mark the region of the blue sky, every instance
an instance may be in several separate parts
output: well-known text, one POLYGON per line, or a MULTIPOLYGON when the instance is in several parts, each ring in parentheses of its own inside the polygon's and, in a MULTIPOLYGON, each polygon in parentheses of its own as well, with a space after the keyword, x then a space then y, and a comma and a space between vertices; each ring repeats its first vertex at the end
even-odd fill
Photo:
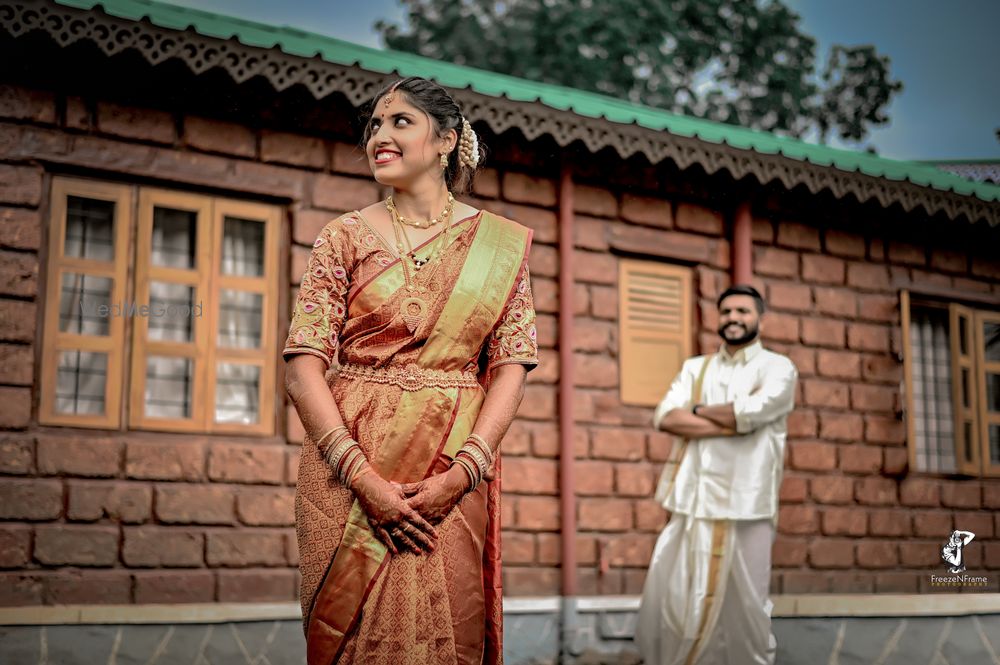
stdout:
MULTIPOLYGON (((848 45, 875 44, 879 52, 891 58, 891 74, 904 83, 904 90, 895 97, 889 109, 891 124, 870 134, 870 141, 881 155, 898 159, 1000 159, 1000 145, 994 133, 1000 126, 1000 49, 997 45, 997 31, 1000 26, 1000 0, 785 0, 802 18, 802 29, 817 38, 821 63, 834 42, 848 45)), ((380 18, 401 24, 406 14, 398 0, 286 0, 166 0, 176 4, 277 25, 287 25, 371 46, 382 46, 372 24, 380 18)))

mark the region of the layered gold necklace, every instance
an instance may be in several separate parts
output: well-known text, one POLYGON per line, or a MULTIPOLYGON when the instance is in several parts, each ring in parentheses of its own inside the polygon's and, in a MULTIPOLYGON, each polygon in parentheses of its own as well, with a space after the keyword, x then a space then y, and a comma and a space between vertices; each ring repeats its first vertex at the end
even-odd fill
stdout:
POLYGON ((427 222, 412 222, 401 217, 393 204, 391 196, 386 200, 386 206, 390 214, 404 280, 404 288, 408 295, 403 300, 400 306, 401 316, 411 335, 426 317, 428 305, 422 296, 426 294, 427 288, 416 283, 417 272, 425 265, 437 257, 448 244, 450 233, 453 227, 451 223, 454 199, 449 191, 448 203, 441 215, 427 222), (423 259, 418 258, 403 225, 407 224, 419 228, 428 228, 445 221, 446 227, 434 238, 430 253, 423 259))

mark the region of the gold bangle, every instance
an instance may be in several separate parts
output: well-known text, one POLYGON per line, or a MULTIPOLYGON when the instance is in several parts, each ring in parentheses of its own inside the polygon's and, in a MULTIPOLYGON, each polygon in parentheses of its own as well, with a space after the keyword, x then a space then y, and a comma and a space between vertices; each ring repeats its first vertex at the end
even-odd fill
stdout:
POLYGON ((332 428, 321 435, 316 441, 317 448, 319 448, 323 454, 325 453, 323 445, 323 441, 329 436, 335 432, 342 430, 347 431, 347 427, 343 425, 332 428))
POLYGON ((468 437, 466 441, 467 446, 470 443, 478 448, 483 453, 486 458, 488 466, 492 466, 495 458, 494 452, 482 437, 472 432, 468 437))

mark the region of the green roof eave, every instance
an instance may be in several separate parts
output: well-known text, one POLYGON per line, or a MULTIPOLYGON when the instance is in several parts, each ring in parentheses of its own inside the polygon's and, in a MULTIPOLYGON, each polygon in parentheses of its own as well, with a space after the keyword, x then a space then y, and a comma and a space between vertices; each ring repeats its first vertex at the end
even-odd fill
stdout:
POLYGON ((342 66, 352 66, 380 74, 417 75, 432 79, 445 86, 518 102, 538 103, 589 118, 602 118, 612 123, 637 125, 644 128, 767 155, 779 155, 788 159, 894 181, 906 181, 917 185, 979 198, 984 201, 1000 201, 1000 186, 971 181, 938 169, 928 163, 892 160, 867 153, 827 147, 768 133, 676 114, 593 93, 503 75, 405 53, 377 49, 289 27, 279 27, 150 0, 54 0, 59 5, 88 10, 100 6, 109 15, 133 21, 145 20, 158 27, 179 31, 192 30, 199 35, 225 40, 234 39, 247 46, 278 50, 289 55, 308 59, 315 58, 342 66))

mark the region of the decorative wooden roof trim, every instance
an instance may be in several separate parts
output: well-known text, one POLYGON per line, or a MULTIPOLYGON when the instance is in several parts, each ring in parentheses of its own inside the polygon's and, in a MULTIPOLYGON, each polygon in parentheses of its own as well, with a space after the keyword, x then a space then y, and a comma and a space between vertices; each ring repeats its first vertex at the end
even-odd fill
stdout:
MULTIPOLYGON (((735 179, 752 176, 763 185, 777 181, 789 190, 801 184, 814 194, 827 188, 837 199, 852 195, 862 202, 876 201, 884 207, 898 202, 907 213, 921 208, 929 215, 942 213, 953 220, 963 217, 973 223, 983 220, 992 226, 1000 225, 1000 203, 911 183, 846 171, 833 167, 676 135, 664 131, 588 117, 533 102, 517 101, 461 89, 453 90, 469 121, 485 123, 497 135, 515 127, 530 141, 547 134, 562 148, 578 140, 592 153, 610 147, 623 159, 642 153, 653 165, 669 158, 682 170, 697 164, 709 174, 726 171, 735 179)), ((153 66, 171 59, 181 60, 196 75, 217 67, 226 71, 238 84, 261 75, 279 92, 301 83, 317 100, 337 91, 358 107, 371 98, 387 78, 384 74, 325 61, 318 57, 308 59, 284 53, 277 47, 267 49, 244 45, 235 38, 224 40, 201 35, 189 26, 174 29, 108 15, 102 11, 76 9, 41 0, 22 0, 0 6, 0 28, 15 38, 40 30, 64 47, 82 40, 91 42, 109 57, 132 48, 153 66)))

